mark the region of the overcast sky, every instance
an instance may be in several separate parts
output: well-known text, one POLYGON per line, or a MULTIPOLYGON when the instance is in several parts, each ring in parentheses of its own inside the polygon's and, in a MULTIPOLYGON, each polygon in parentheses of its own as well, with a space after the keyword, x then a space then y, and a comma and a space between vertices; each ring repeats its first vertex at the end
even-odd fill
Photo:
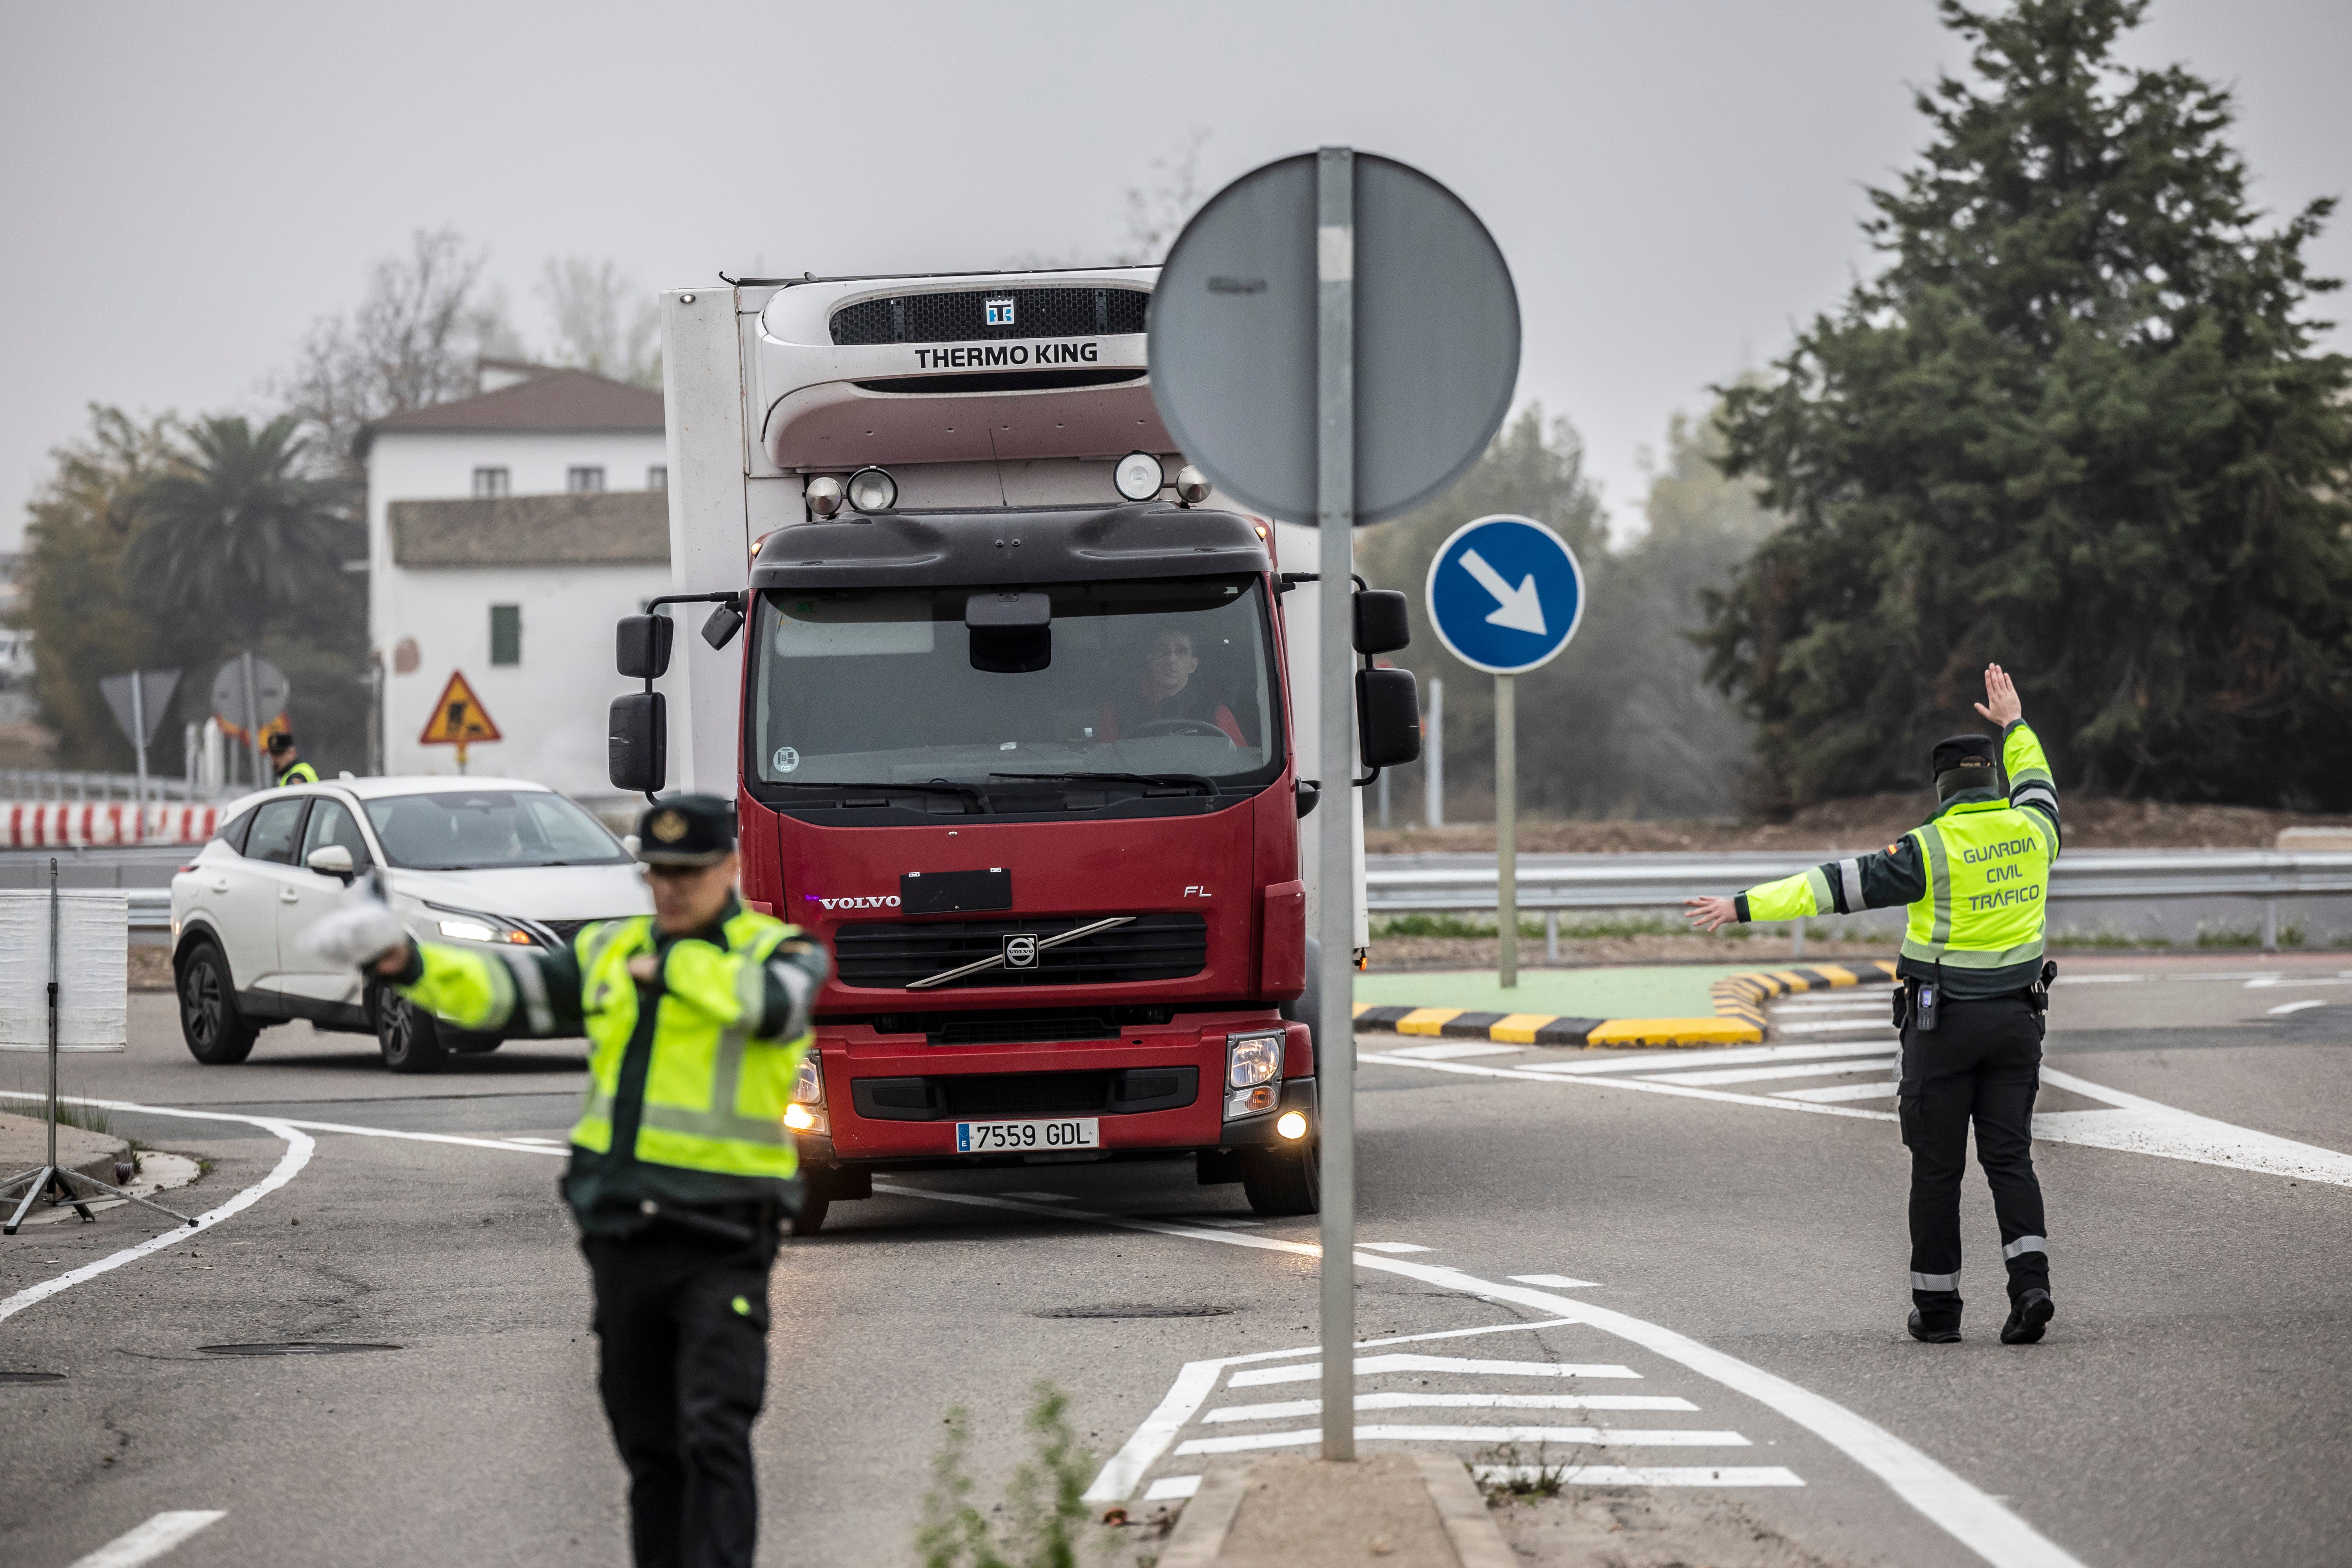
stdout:
MULTIPOLYGON (((152 411, 267 410, 266 387, 311 320, 355 301, 370 264, 421 227, 454 226, 487 250, 527 338, 545 333, 533 283, 549 255, 609 257, 649 289, 709 281, 719 268, 848 274, 992 267, 1019 255, 1107 256, 1125 236, 1124 192, 1204 129, 1200 171, 1210 188, 1270 158, 1339 141, 1406 160, 1451 184, 1487 221, 1515 271, 1526 329, 1519 395, 1574 421, 1614 513, 1636 512, 1643 487, 1637 454, 1714 382, 1782 353, 1795 322, 1833 301, 1869 256, 1856 235, 1864 184, 1886 183, 1925 139, 1908 89, 1966 60, 1926 0, 1696 0, 1301 4, 667 5, 567 4, 236 5, 8 5, 0 13, 0 259, 7 283, 0 347, 0 548, 9 547, 51 445, 78 433, 92 399, 152 411)), ((2133 57, 2182 60, 2239 89, 2242 146, 2273 211, 2345 190, 2352 130, 2352 6, 2336 0, 2158 0, 2133 57)), ((2340 216, 2314 256, 2325 274, 2352 274, 2352 240, 2340 216)))

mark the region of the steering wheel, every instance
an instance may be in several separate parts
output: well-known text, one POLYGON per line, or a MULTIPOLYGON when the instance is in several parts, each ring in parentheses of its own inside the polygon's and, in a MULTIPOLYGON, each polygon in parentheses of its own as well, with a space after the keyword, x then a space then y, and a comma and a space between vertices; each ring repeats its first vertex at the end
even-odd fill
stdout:
POLYGON ((1233 744, 1231 736, 1212 721, 1194 718, 1178 717, 1150 721, 1139 725, 1120 738, 1125 739, 1139 739, 1162 735, 1176 735, 1214 737, 1223 740, 1229 746, 1233 744))

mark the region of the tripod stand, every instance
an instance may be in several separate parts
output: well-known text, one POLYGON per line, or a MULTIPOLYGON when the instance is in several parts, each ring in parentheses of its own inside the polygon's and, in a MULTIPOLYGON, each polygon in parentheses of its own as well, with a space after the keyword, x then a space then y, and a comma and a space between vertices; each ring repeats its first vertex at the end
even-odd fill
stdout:
POLYGON ((138 1203, 192 1227, 198 1222, 152 1202, 59 1164, 58 1154, 60 910, 58 860, 49 860, 47 1014, 47 1163, 0 1182, 0 1194, 25 1184, 30 1184, 0 1231, 1 1235, 15 1236, 36 1200, 47 1194, 52 1207, 69 1204, 85 1223, 94 1219, 88 1203, 100 1196, 138 1203), (73 1183, 96 1191, 77 1197, 73 1183))

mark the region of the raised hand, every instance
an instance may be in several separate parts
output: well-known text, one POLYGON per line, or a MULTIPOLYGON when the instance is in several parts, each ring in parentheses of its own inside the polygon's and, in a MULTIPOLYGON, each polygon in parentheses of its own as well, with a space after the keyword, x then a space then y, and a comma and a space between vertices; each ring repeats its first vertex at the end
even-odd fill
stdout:
POLYGON ((1738 920, 1735 900, 1720 897, 1700 897, 1685 899, 1686 919, 1700 931, 1711 931, 1738 920))
POLYGON ((2021 705, 2013 682, 1999 664, 1988 664, 1985 676, 1987 701, 1975 704, 1977 711, 1990 721, 2003 728, 2021 719, 2021 705))

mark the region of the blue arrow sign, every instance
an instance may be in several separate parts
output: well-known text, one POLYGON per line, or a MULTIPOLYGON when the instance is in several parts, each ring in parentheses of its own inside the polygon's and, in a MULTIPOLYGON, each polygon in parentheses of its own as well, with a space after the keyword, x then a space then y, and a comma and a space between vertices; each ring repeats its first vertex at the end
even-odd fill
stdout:
POLYGON ((1521 516, 1494 515, 1465 524, 1450 536, 1433 560, 1426 584, 1426 607, 1439 637, 1455 656, 1475 668, 1495 674, 1525 672, 1549 661, 1568 644, 1580 622, 1586 598, 1580 568, 1571 549, 1549 527, 1521 516))

